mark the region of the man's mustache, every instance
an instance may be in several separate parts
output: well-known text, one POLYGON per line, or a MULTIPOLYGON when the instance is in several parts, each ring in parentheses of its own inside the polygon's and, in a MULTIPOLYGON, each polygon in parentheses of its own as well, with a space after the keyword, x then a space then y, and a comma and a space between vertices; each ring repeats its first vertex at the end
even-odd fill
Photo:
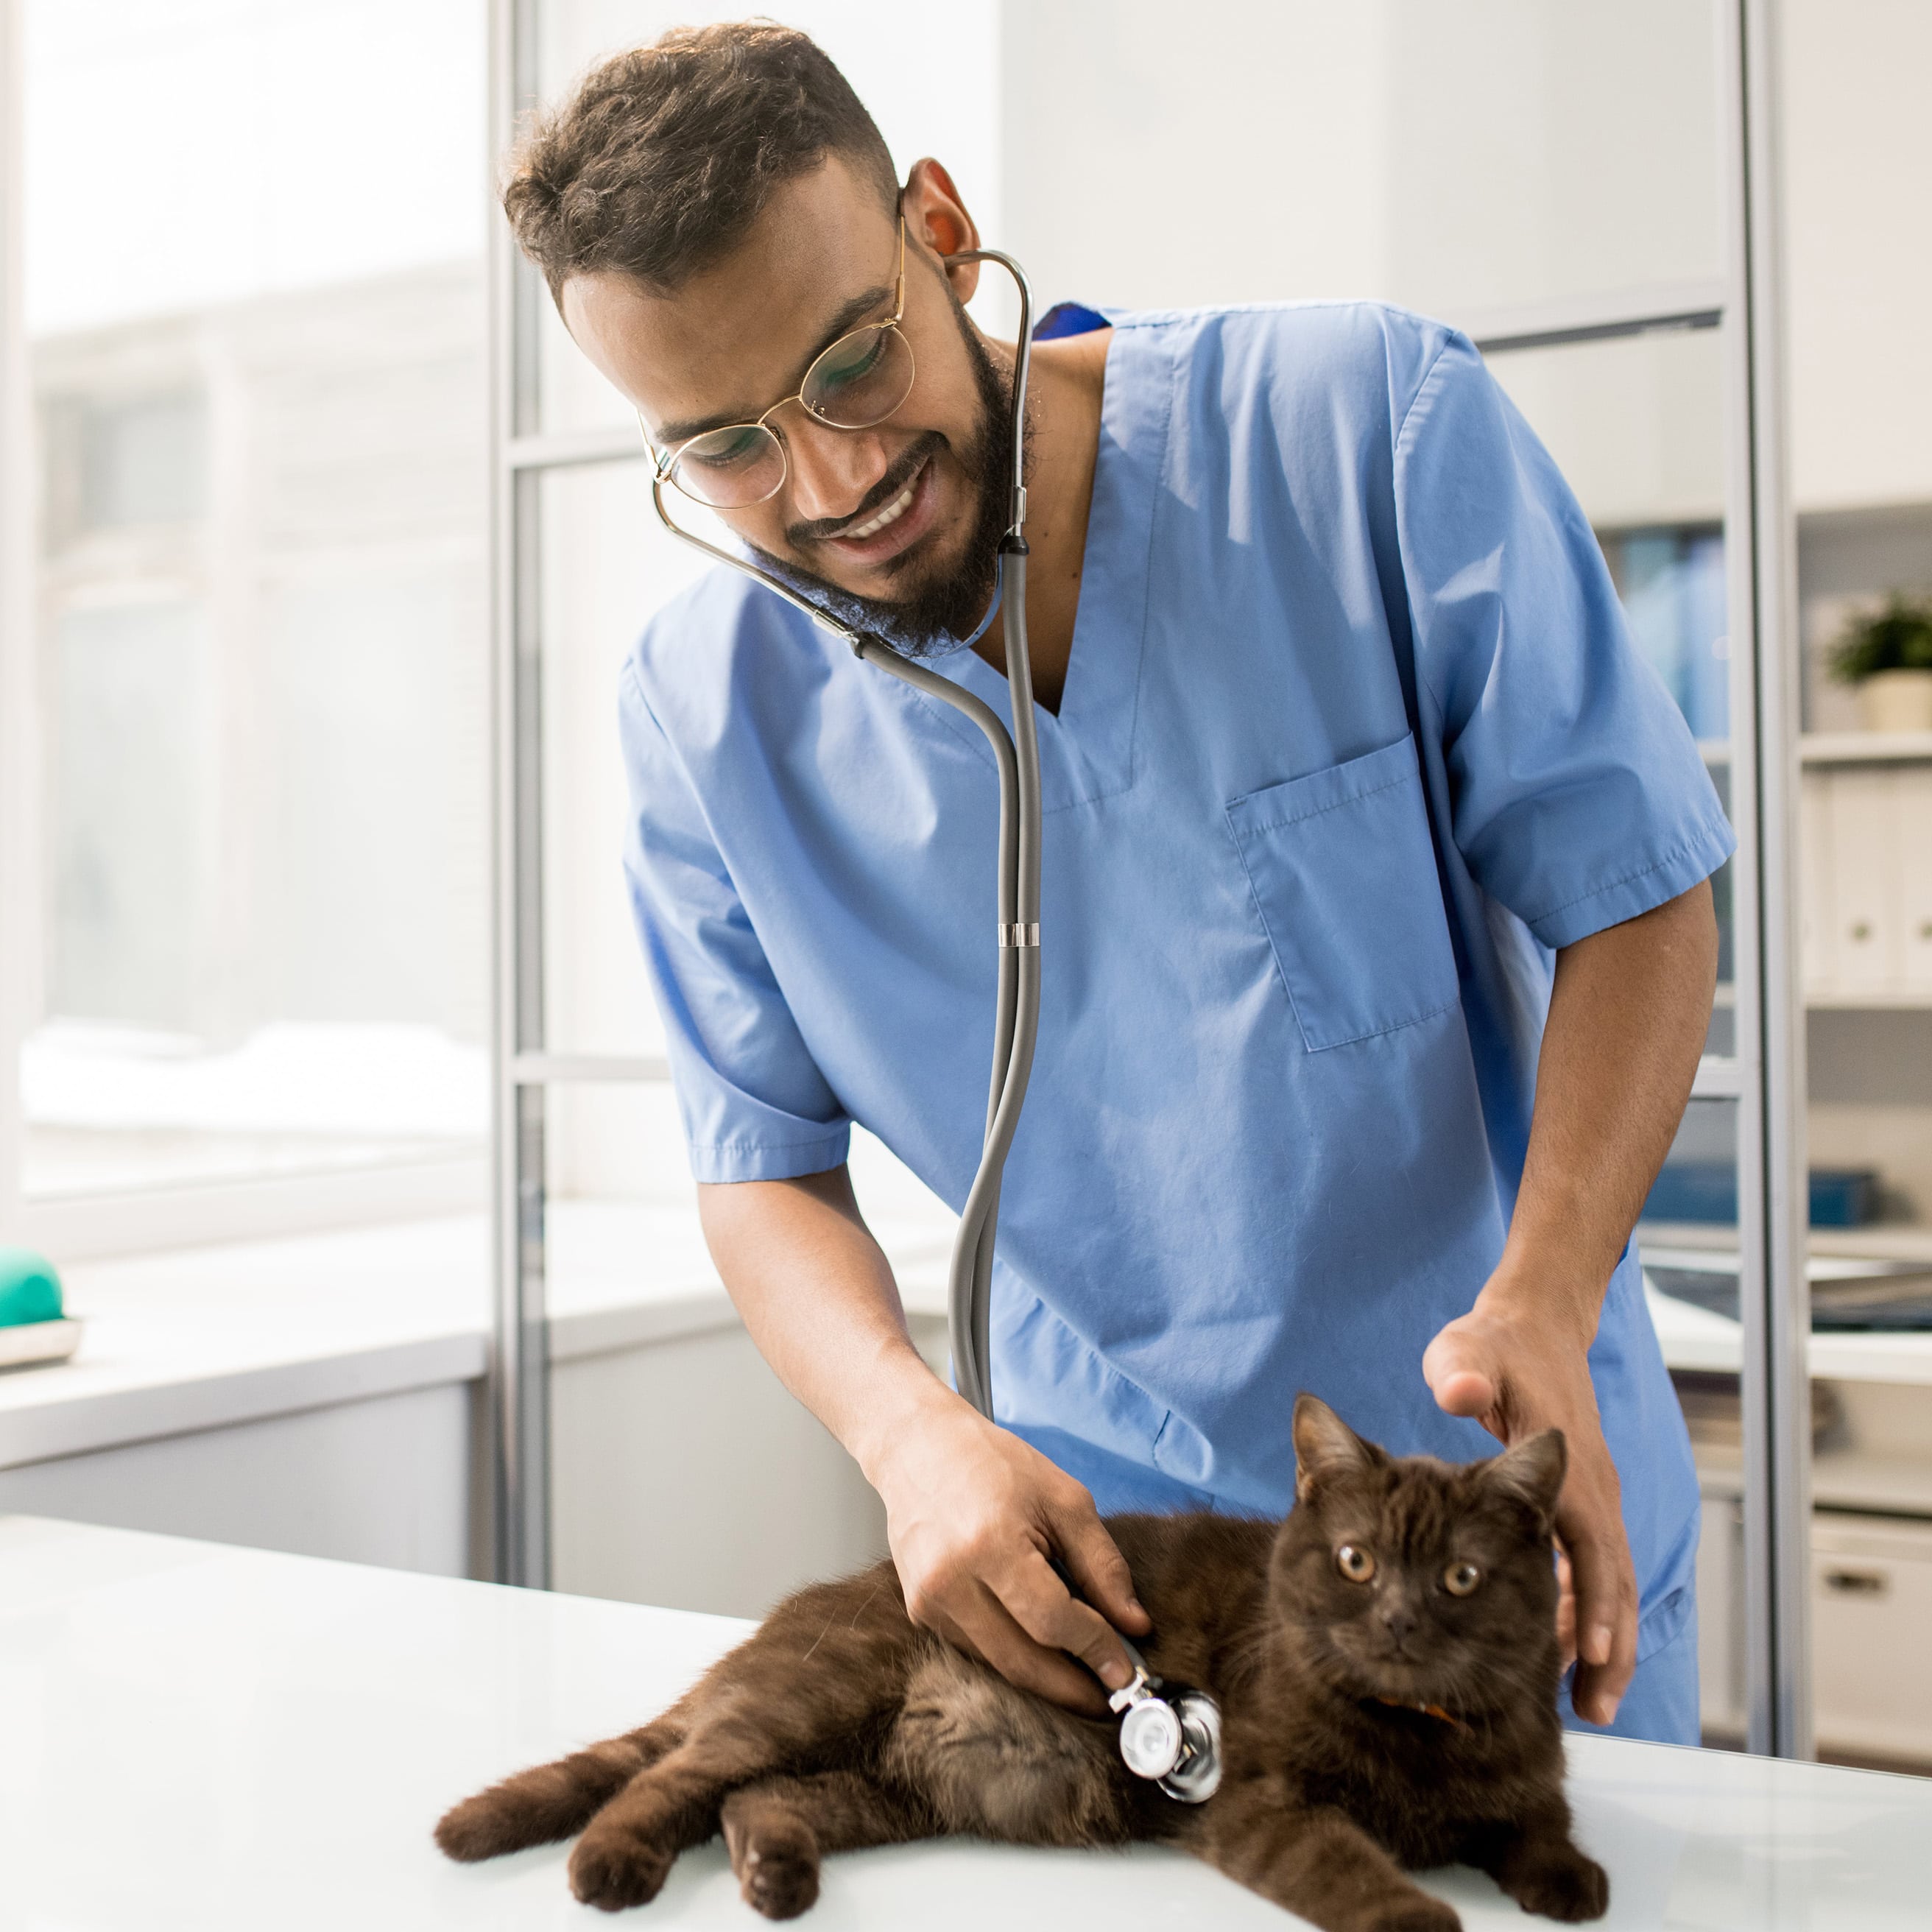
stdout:
POLYGON ((796 548, 837 536, 862 522, 897 496, 928 459, 946 447, 946 438, 937 431, 928 431, 916 440, 889 467, 882 479, 868 492, 859 507, 842 518, 788 524, 784 536, 796 548))

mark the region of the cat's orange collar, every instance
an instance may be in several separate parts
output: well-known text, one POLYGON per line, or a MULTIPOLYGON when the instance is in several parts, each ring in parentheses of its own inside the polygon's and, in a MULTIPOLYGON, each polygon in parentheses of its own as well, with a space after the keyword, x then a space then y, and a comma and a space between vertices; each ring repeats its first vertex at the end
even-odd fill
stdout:
POLYGON ((1464 1728, 1462 1720, 1438 1704, 1378 1696, 1374 1701, 1390 1707, 1412 1711, 1439 1720, 1456 1729, 1464 1728))

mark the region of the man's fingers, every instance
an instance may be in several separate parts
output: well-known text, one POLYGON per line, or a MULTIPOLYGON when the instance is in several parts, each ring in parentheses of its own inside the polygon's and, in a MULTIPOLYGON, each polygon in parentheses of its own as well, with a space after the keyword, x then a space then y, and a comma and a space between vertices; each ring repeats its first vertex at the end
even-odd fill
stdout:
POLYGON ((1048 1648, 1034 1640, 987 1587, 976 1580, 971 1586, 971 1601, 960 1606, 961 1615, 945 1618, 958 1627, 943 1632, 955 1646, 980 1658, 1010 1683, 1083 1714, 1097 1717, 1107 1714, 1106 1699, 1091 1676, 1058 1648, 1048 1648))
POLYGON ((1080 1594, 1114 1628, 1138 1637, 1151 1630, 1151 1620, 1134 1594, 1132 1576, 1124 1558, 1094 1509, 1089 1498, 1083 1511, 1060 1511, 1052 1524, 1058 1548, 1080 1594))
POLYGON ((1576 1602, 1572 1572, 1567 1553, 1558 1548, 1556 1564, 1559 1592, 1556 1622, 1562 1666, 1567 1670, 1576 1659, 1576 1602))
POLYGON ((1028 1636, 1044 1648, 1067 1652, 1080 1658, 1110 1690, 1121 1688, 1131 1681, 1133 1672, 1117 1630, 1089 1605, 1076 1599, 1044 1558, 1036 1555, 1012 1576, 999 1580, 995 1587, 1000 1601, 1028 1636))
POLYGON ((1593 1724, 1609 1724, 1634 1675, 1636 1660, 1637 1610, 1634 1582, 1620 1546, 1591 1534, 1566 1538, 1574 1581, 1574 1638, 1578 1661, 1571 1698, 1579 1714, 1593 1724))

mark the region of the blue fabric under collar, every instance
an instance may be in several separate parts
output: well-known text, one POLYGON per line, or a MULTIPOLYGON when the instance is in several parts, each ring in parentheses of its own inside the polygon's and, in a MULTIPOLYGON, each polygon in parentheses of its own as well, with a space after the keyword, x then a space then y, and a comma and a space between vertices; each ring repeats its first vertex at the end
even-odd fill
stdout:
POLYGON ((1033 340, 1038 342, 1076 336, 1112 326, 1109 319, 1100 312, 1073 302, 1061 302, 1049 309, 1034 329, 1033 340))

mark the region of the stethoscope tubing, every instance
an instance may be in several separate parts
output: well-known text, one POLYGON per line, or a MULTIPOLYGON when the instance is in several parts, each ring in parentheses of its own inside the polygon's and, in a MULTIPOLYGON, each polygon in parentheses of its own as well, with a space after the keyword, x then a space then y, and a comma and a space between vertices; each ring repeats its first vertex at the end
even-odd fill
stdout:
POLYGON ((1025 273, 1011 256, 995 250, 972 250, 945 257, 946 263, 995 261, 1013 278, 1020 309, 1010 406, 1012 455, 1009 527, 1000 543, 995 596, 1003 612, 1012 731, 983 701, 926 664, 906 657, 880 636, 856 629, 757 566, 680 526, 668 513, 662 473, 652 477, 652 505, 662 525, 682 541, 761 584, 847 643, 856 656, 966 716, 987 738, 999 774, 1000 816, 997 923, 999 945, 993 1057, 981 1156, 963 1208, 949 1271, 949 1330, 956 1386, 982 1415, 994 1420, 990 1338, 992 1282, 1002 1173, 1027 1093, 1037 1038, 1040 994, 1039 934, 1042 846, 1040 782, 1026 616, 1024 422, 1030 358, 1032 295, 1025 273))
MULTIPOLYGON (((904 656, 883 638, 855 629, 751 562, 682 528, 668 514, 661 475, 652 476, 653 507, 666 529, 688 544, 756 580, 847 643, 856 656, 968 717, 987 739, 998 770, 1000 806, 996 910, 998 962, 992 1070, 981 1156, 962 1209, 949 1269, 949 1334, 955 1382, 960 1394, 990 1421, 994 1420, 990 1336, 992 1283, 1003 1173, 1028 1090, 1038 1038, 1041 992, 1040 915, 1042 806, 1027 617, 1026 493, 1024 476, 1025 409, 1031 347, 1030 288, 1019 264, 1000 250, 973 250, 944 258, 950 262, 991 260, 1008 271, 1018 292, 1020 314, 1011 400, 1013 464, 1009 526, 999 547, 994 604, 1004 611, 1004 641, 1012 722, 1011 731, 987 704, 926 664, 904 656)), ((1182 1802, 1200 1802, 1219 1784, 1219 1716, 1211 1697, 1179 1692, 1173 1720, 1202 1752, 1191 1786, 1184 1772, 1158 1779, 1162 1789, 1182 1802), (1201 1707, 1212 1720, 1212 1735, 1186 1730, 1182 1712, 1201 1707)), ((1127 1756, 1125 1726, 1144 1713, 1133 1705, 1167 1705, 1162 1684, 1136 1647, 1121 1636, 1137 1678, 1115 1701, 1123 1715, 1123 1755, 1127 1756)), ((1072 1589, 1073 1580, 1056 1559, 1053 1565, 1072 1589)))

